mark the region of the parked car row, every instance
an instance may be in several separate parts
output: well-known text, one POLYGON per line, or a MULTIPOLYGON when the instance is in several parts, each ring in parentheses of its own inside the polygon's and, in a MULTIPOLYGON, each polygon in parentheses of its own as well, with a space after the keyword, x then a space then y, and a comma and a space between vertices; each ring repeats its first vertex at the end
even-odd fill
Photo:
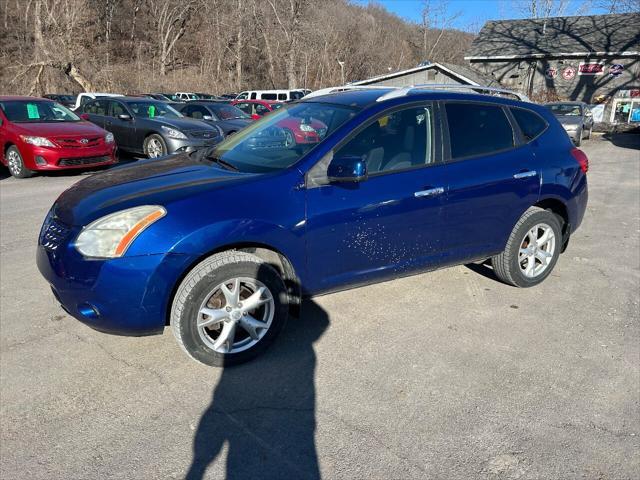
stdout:
MULTIPOLYGON (((308 93, 302 90, 243 91, 233 99, 198 93, 124 95, 109 93, 86 92, 74 97, 62 94, 51 94, 42 99, 30 97, 0 97, 0 161, 8 167, 11 174, 19 178, 31 176, 34 171, 92 167, 114 163, 116 148, 133 154, 154 158, 211 147, 263 117, 284 107, 286 101, 299 99, 308 93)), ((259 139, 253 141, 252 148, 295 148, 299 146, 319 143, 327 133, 327 124, 320 118, 302 118, 284 116, 270 129, 266 130, 259 139)), ((555 102, 546 105, 556 117, 576 146, 585 138, 590 138, 593 127, 593 116, 588 106, 581 102, 555 102)))

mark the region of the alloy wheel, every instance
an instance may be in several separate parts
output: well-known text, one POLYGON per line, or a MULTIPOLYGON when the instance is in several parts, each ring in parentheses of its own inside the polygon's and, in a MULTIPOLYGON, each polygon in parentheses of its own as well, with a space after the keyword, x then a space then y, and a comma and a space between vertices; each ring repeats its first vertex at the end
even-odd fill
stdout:
POLYGON ((520 245, 518 261, 521 270, 524 275, 529 278, 534 278, 540 275, 547 269, 553 258, 555 252, 556 244, 555 234, 550 226, 544 223, 540 223, 531 228, 525 235, 520 245))
POLYGON ((18 154, 15 150, 10 150, 7 155, 7 165, 10 172, 14 177, 20 175, 22 168, 21 161, 18 154))
POLYGON ((267 287, 261 282, 255 279, 244 277, 235 277, 219 284, 207 295, 198 312, 197 327, 200 338, 209 347, 216 352, 225 354, 241 352, 254 346, 265 336, 273 321, 275 310, 275 304, 273 296, 267 287))
POLYGON ((164 152, 163 146, 159 140, 155 138, 153 138, 148 141, 147 150, 149 158, 156 158, 162 156, 164 152))

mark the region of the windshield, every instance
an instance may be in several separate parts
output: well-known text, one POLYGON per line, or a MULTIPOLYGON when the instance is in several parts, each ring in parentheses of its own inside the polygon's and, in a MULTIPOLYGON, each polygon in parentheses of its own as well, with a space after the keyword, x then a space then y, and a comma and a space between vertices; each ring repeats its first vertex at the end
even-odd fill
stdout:
POLYGON ((210 109, 222 120, 235 119, 247 119, 251 118, 251 117, 238 108, 232 105, 226 104, 220 104, 218 105, 209 105, 210 109))
POLYGON ((183 115, 167 104, 160 102, 132 102, 127 104, 130 109, 136 117, 147 118, 153 118, 160 117, 172 119, 183 118, 183 115))
POLYGON ((338 127, 358 113, 359 109, 348 106, 306 102, 292 105, 274 112, 233 135, 228 137, 213 150, 210 156, 221 160, 242 172, 255 173, 271 172, 284 169, 294 164, 338 127))
POLYGON ((15 123, 32 123, 55 122, 76 122, 81 120, 77 115, 58 103, 50 101, 41 101, 35 100, 33 101, 6 101, 0 103, 0 107, 4 112, 8 120, 15 123))
POLYGON ((553 104, 548 106, 553 113, 558 116, 581 116, 580 106, 572 104, 553 104))

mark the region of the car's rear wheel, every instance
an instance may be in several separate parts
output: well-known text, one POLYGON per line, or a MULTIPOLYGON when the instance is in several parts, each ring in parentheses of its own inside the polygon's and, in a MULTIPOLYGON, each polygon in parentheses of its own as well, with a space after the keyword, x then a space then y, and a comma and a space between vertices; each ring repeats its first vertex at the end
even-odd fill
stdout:
POLYGON ((296 143, 295 137, 293 132, 289 129, 284 127, 283 132, 285 136, 285 147, 288 148, 293 147, 296 143))
POLYGON ((143 147, 144 151, 148 158, 156 158, 161 157, 167 155, 168 151, 167 146, 164 140, 160 135, 156 134, 152 134, 145 139, 143 147))
POLYGON ((590 127, 585 138, 588 140, 592 139, 591 138, 592 132, 593 127, 590 127))
POLYGON ((28 178, 34 175, 33 171, 26 168, 22 157, 19 151, 16 146, 10 146, 5 153, 5 157, 7 164, 8 169, 12 176, 16 178, 28 178))
POLYGON ((574 145, 578 148, 581 144, 582 139, 583 135, 583 131, 581 128, 577 133, 574 141, 574 145))
POLYGON ((213 255, 195 266, 180 284, 173 301, 170 320, 175 337, 185 352, 195 360, 207 365, 224 366, 243 363, 258 355, 272 343, 285 324, 288 316, 287 294, 284 282, 277 271, 258 257, 244 252, 230 251, 213 255))
POLYGON ((557 216, 552 212, 536 207, 531 207, 523 215, 513 229, 506 246, 505 251, 491 259, 495 274, 504 282, 519 287, 529 287, 539 284, 551 273, 558 259, 562 244, 562 235, 561 224, 557 216))

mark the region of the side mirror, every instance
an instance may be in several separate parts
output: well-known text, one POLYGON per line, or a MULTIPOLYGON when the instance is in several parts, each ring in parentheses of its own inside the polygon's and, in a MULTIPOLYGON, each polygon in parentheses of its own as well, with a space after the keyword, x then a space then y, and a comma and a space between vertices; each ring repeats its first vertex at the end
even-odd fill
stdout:
POLYGON ((85 113, 84 113, 80 115, 80 118, 84 120, 89 121, 90 119, 89 115, 85 113))
POLYGON ((213 116, 209 115, 204 115, 202 118, 203 120, 208 121, 214 121, 213 116))
POLYGON ((132 119, 132 117, 128 114, 119 114, 117 118, 124 121, 128 121, 132 119))
POLYGON ((327 176, 330 182, 357 182, 366 180, 368 177, 366 163, 362 156, 341 156, 333 159, 328 168, 327 172, 327 176))

